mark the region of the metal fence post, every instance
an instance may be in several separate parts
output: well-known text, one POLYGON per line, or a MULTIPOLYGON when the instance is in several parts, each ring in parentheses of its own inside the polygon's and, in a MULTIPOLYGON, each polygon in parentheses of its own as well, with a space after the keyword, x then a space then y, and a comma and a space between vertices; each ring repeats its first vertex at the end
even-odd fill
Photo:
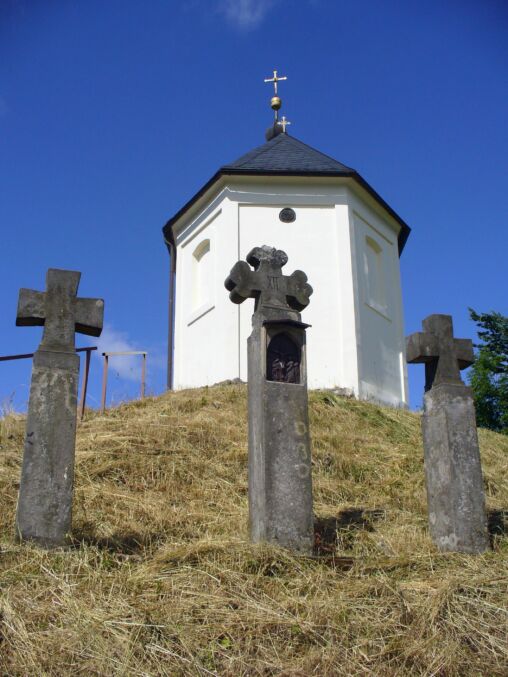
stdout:
POLYGON ((106 403, 107 379, 108 377, 108 353, 103 353, 104 358, 103 375, 102 387, 101 410, 102 415, 105 413, 106 403))
POLYGON ((142 357, 142 364, 141 385, 141 399, 144 399, 145 395, 146 370, 146 361, 147 353, 145 352, 142 357))
POLYGON ((85 349, 85 369, 84 369, 79 407, 80 413, 80 420, 82 420, 84 416, 86 400, 88 380, 90 364, 91 352, 92 348, 88 349, 85 349))

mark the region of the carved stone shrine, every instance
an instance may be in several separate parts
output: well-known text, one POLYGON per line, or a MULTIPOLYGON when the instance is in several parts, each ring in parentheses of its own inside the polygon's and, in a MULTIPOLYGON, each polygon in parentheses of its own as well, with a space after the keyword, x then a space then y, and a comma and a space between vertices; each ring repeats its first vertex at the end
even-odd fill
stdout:
POLYGON ((20 541, 31 540, 44 547, 63 546, 71 529, 78 383, 80 361, 75 352, 75 331, 98 337, 102 331, 104 303, 101 299, 76 298, 81 273, 72 271, 49 269, 46 278, 46 292, 41 292, 25 289, 20 290, 16 322, 18 326, 44 325, 42 340, 34 356, 28 411, 24 454, 16 518, 16 536, 20 541))
POLYGON ((254 248, 247 256, 247 261, 237 261, 225 283, 233 303, 241 303, 248 298, 255 298, 255 304, 252 322, 253 329, 248 341, 249 458, 249 518, 251 539, 255 542, 265 541, 283 546, 297 552, 308 554, 312 552, 314 539, 310 441, 308 415, 305 332, 308 325, 301 322, 300 311, 307 307, 312 290, 303 271, 296 271, 289 276, 282 275, 282 268, 287 262, 287 255, 282 251, 266 246, 254 248))
POLYGON ((472 342, 467 339, 457 339, 453 337, 452 317, 448 315, 431 315, 423 321, 423 332, 415 333, 407 337, 407 362, 412 363, 425 363, 426 378, 422 424, 430 535, 440 550, 473 553, 481 553, 489 547, 483 483, 474 404, 471 389, 464 384, 460 375, 460 370, 470 366, 474 359, 472 342))

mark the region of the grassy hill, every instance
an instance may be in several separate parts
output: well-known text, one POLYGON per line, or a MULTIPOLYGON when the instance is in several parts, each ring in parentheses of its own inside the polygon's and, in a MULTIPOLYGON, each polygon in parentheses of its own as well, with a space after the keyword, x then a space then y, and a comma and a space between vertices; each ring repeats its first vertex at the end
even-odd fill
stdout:
POLYGON ((247 434, 245 386, 233 385, 181 392, 121 406, 102 416, 91 412, 78 429, 73 548, 47 553, 34 547, 16 545, 12 538, 25 420, 11 415, 0 421, 0 674, 5 675, 286 675, 430 675, 508 675, 508 540, 503 517, 508 509, 508 438, 480 430, 482 457, 494 550, 481 557, 437 553, 427 534, 419 416, 314 391, 310 397, 317 550, 314 558, 296 557, 278 548, 250 545, 247 536, 247 434))

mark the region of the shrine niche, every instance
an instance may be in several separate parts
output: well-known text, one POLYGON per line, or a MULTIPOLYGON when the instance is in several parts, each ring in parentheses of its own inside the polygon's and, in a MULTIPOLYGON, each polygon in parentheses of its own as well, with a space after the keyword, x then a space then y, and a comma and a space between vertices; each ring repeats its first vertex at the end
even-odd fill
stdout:
POLYGON ((270 341, 267 350, 266 377, 268 381, 299 384, 301 382, 300 375, 300 368, 301 358, 300 349, 288 335, 284 332, 275 335, 270 341))

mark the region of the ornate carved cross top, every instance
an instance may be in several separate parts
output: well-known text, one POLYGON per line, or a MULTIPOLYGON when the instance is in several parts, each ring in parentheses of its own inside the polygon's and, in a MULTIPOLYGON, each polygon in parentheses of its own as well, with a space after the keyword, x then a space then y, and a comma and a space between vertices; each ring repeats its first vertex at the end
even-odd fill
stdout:
POLYGON ((466 339, 458 339, 453 337, 453 331, 452 316, 435 314, 429 316, 422 322, 423 332, 414 333, 407 338, 407 362, 412 363, 425 363, 426 375, 425 391, 434 386, 441 384, 463 384, 459 371, 473 364, 474 357, 472 340, 466 339))
POLYGON ((288 258, 285 252, 265 245, 252 249, 246 258, 247 262, 239 261, 235 264, 225 282, 225 286, 230 292, 230 298, 232 302, 239 304, 248 298, 255 298, 255 312, 264 309, 275 309, 279 311, 302 311, 308 304, 313 290, 307 281, 307 277, 304 272, 297 270, 289 276, 284 276, 281 269, 287 262, 288 258))
POLYGON ((75 331, 92 336, 99 336, 102 330, 104 306, 103 299, 83 298, 76 298, 81 272, 52 269, 48 269, 46 277, 46 291, 42 292, 26 289, 20 289, 16 322, 16 326, 31 326, 44 325, 44 330, 40 350, 74 352, 75 346, 75 331))

